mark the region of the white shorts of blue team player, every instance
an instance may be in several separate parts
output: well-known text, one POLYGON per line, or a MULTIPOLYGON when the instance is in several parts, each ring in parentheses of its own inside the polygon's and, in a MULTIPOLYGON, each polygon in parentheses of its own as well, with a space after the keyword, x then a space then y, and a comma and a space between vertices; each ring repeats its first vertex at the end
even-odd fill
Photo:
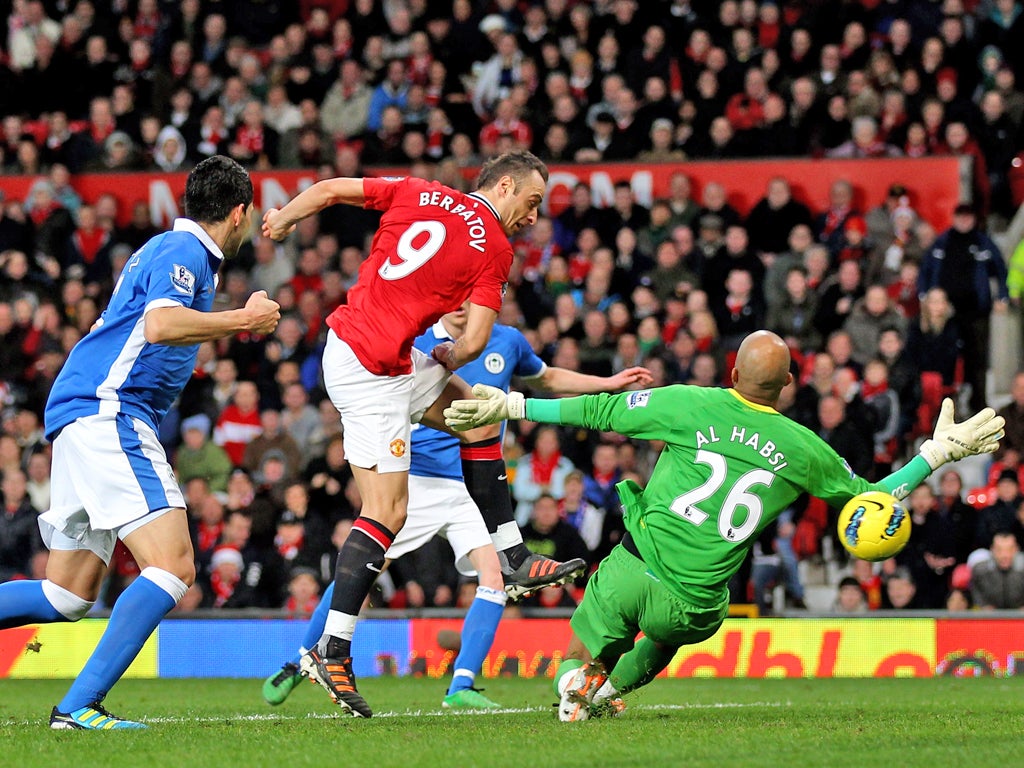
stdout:
POLYGON ((409 495, 407 520, 385 555, 390 561, 423 547, 435 535, 440 535, 448 541, 455 555, 455 564, 458 571, 465 576, 474 576, 476 572, 469 559, 468 553, 475 549, 493 544, 490 535, 478 509, 462 481, 444 478, 409 475, 409 495))
POLYGON ((82 417, 64 427, 52 443, 51 509, 39 516, 39 526, 45 544, 52 550, 90 550, 108 564, 118 537, 122 538, 171 509, 186 507, 184 499, 157 435, 145 422, 122 413, 82 417))
POLYGON ((451 376, 445 367, 419 350, 412 348, 413 373, 394 376, 384 376, 369 372, 347 343, 332 332, 328 335, 322 362, 325 389, 341 416, 345 454, 350 464, 367 469, 376 466, 379 473, 408 471, 410 466, 411 423, 418 423, 423 414, 441 395, 451 376))

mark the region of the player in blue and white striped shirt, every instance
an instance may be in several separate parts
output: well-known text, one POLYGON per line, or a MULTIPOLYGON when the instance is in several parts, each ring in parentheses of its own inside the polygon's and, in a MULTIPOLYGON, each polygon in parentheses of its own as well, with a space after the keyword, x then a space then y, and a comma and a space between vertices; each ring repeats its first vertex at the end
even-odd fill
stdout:
MULTIPOLYGON (((518 584, 504 585, 498 551, 523 540, 514 522, 491 533, 466 487, 463 476, 458 437, 420 425, 411 432, 411 458, 407 521, 385 554, 386 564, 425 545, 437 533, 446 538, 454 551, 457 569, 466 576, 476 573, 479 587, 464 621, 461 648, 453 666, 453 678, 442 706, 460 709, 487 709, 499 706, 472 687, 494 638, 509 593, 513 599, 523 595, 518 584)), ((508 391, 515 375, 538 389, 560 393, 592 393, 621 390, 633 385, 645 386, 652 381, 646 368, 630 368, 606 378, 546 365, 533 351, 523 333, 512 327, 495 323, 488 343, 478 358, 458 369, 459 375, 470 384, 482 383, 508 391)), ((465 330, 466 310, 446 314, 434 326, 415 340, 414 346, 427 354, 439 344, 457 339, 465 330)), ((305 649, 264 682, 263 696, 272 706, 282 703, 301 679, 299 661, 305 649)), ((321 636, 333 593, 333 584, 328 587, 307 628, 304 647, 312 647, 321 636)))
POLYGON ((216 155, 198 164, 186 180, 185 217, 175 220, 173 230, 154 237, 127 261, 103 316, 71 352, 50 393, 45 412, 46 437, 53 442, 51 509, 39 517, 40 531, 50 551, 45 580, 0 583, 0 629, 32 623, 75 621, 86 615, 96 599, 117 539, 121 539, 141 566, 141 574, 119 597, 99 644, 62 701, 51 711, 50 726, 56 729, 91 729, 144 728, 144 724, 112 716, 102 706, 103 698, 128 667, 162 618, 184 595, 195 575, 184 500, 157 436, 158 424, 192 375, 199 343, 244 331, 267 334, 277 326, 280 308, 261 291, 253 294, 242 309, 210 313, 222 260, 234 257, 251 230, 253 187, 247 172, 233 160, 216 155))

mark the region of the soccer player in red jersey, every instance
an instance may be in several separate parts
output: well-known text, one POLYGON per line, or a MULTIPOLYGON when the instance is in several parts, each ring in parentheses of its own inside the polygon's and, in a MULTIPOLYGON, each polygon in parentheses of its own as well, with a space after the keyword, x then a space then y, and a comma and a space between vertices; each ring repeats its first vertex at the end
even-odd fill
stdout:
MULTIPOLYGON (((263 234, 279 241, 293 230, 297 222, 334 204, 358 205, 385 211, 367 258, 347 299, 326 321, 331 329, 322 361, 327 392, 341 415, 346 453, 364 505, 337 559, 335 590, 322 639, 302 658, 302 672, 323 686, 338 704, 356 716, 370 717, 372 711, 356 690, 351 661, 351 640, 360 607, 384 564, 386 551, 406 520, 411 422, 447 431, 442 412, 454 399, 472 398, 470 387, 451 372, 480 355, 488 341, 500 307, 513 255, 508 236, 534 223, 546 190, 547 167, 530 152, 510 152, 486 162, 481 170, 476 191, 468 194, 422 179, 337 178, 321 181, 299 194, 282 209, 270 209, 264 214, 263 234), (458 340, 438 345, 429 357, 413 348, 414 338, 469 300, 466 330, 458 340)), ((460 434, 465 482, 502 556, 506 587, 533 588, 569 580, 586 566, 581 559, 562 564, 531 552, 524 545, 513 515, 497 428, 492 426, 460 434)))

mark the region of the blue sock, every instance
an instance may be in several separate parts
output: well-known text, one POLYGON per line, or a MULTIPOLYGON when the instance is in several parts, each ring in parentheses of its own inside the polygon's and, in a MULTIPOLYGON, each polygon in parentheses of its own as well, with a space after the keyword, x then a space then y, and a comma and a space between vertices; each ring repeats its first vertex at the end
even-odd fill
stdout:
POLYGON ((0 584, 0 630, 36 623, 48 623, 66 621, 69 620, 57 610, 45 596, 41 581, 18 580, 0 584))
POLYGON ((107 626, 96 648, 58 707, 58 712, 69 713, 103 699, 109 690, 120 678, 137 656, 145 642, 163 618, 175 606, 175 601, 168 592, 146 577, 145 573, 134 580, 116 601, 107 626))
MULTIPOLYGON (((308 650, 314 647, 322 636, 331 604, 334 591, 334 582, 331 582, 324 592, 318 605, 309 620, 301 649, 308 650)), ((299 651, 292 659, 292 663, 299 664, 303 651, 299 651)))
POLYGON ((460 651, 455 661, 453 679, 448 691, 448 695, 472 687, 477 673, 481 670, 484 660, 492 645, 507 599, 504 590, 496 590, 485 587, 478 587, 476 597, 466 615, 463 626, 460 651))

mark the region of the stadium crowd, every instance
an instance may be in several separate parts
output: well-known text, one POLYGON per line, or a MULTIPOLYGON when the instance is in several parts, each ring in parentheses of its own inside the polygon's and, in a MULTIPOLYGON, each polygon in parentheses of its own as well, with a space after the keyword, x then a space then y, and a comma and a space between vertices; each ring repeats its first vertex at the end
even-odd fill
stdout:
MULTIPOLYGON (((78 172, 182 171, 212 154, 227 154, 253 169, 312 167, 320 177, 364 175, 375 166, 399 167, 462 189, 480 160, 509 149, 529 148, 552 164, 627 161, 678 165, 667 196, 641 206, 627 181, 616 183, 612 207, 598 211, 586 184, 574 188, 569 207, 518 237, 512 279, 500 321, 523 329, 537 353, 551 365, 603 376, 639 364, 652 370, 656 382, 724 386, 739 340, 757 328, 774 329, 792 346, 796 385, 784 394, 784 413, 822 435, 864 477, 879 478, 932 426, 940 397, 953 392, 974 410, 984 406, 990 315, 1019 302, 1024 284, 1024 248, 1002 255, 986 229, 1014 212, 1008 172, 1023 147, 1024 8, 1013 0, 899 0, 895 2, 653 2, 317 0, 298 2, 14 0, 0 57, 0 163, 3 173, 36 176, 26 199, 0 199, 0 493, 0 580, 39 575, 46 557, 34 518, 48 507, 49 455, 39 420, 50 386, 71 346, 96 322, 129 255, 155 233, 147 203, 136 202, 125 227, 112 192, 84 202, 72 184, 78 172), (683 160, 799 155, 844 158, 968 156, 972 203, 958 205, 945 232, 920 217, 902 179, 894 179, 881 206, 857 210, 854 178, 833 183, 827 200, 800 203, 780 176, 745 217, 728 203, 729 189, 713 181, 694 194, 683 160)), ((304 221, 283 245, 257 237, 221 281, 220 307, 241 306, 251 291, 263 289, 282 306, 283 319, 271 338, 248 335, 202 345, 194 377, 161 429, 192 515, 199 582, 180 607, 274 607, 307 614, 333 575, 335 554, 361 504, 344 456, 337 414, 323 390, 319 364, 330 314, 354 282, 379 214, 338 206, 304 221)), ((1024 607, 1024 470, 1024 378, 1014 379, 1004 444, 975 509, 954 469, 909 498, 915 525, 910 547, 879 570, 857 561, 839 587, 837 611, 901 608, 1024 607)), ((644 483, 660 446, 625 438, 520 422, 507 432, 505 448, 518 522, 531 549, 563 561, 579 555, 596 564, 624 533, 614 483, 628 476, 644 483)), ((837 556, 833 511, 807 498, 764 533, 732 595, 737 602, 759 601, 772 583, 785 583, 793 605, 803 605, 797 560, 837 556)), ((373 602, 394 607, 467 605, 474 592, 458 579, 443 542, 398 561, 373 602)), ((104 598, 108 607, 138 569, 119 549, 104 598)), ((574 605, 574 589, 552 588, 525 601, 537 607, 574 605)))

